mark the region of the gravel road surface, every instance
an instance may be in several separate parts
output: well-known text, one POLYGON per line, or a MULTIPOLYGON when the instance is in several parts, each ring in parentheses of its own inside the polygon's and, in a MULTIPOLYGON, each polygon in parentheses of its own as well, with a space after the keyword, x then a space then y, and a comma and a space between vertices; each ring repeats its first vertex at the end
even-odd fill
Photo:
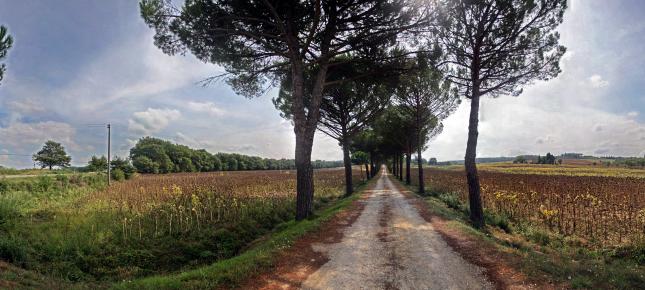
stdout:
POLYGON ((344 237, 340 243, 332 244, 313 244, 314 250, 325 254, 330 260, 307 278, 302 285, 302 289, 493 289, 493 285, 483 276, 483 269, 467 262, 449 247, 431 225, 422 218, 414 207, 396 188, 387 173, 383 173, 378 181, 374 190, 369 191, 364 210, 354 224, 344 230, 344 237))

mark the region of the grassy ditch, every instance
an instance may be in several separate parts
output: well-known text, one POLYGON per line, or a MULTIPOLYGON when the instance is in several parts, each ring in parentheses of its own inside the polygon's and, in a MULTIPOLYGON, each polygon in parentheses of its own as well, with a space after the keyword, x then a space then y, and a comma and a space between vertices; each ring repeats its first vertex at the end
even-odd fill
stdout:
POLYGON ((341 199, 329 206, 320 210, 310 219, 298 222, 292 221, 281 224, 274 233, 270 234, 267 239, 241 254, 230 259, 219 261, 210 265, 170 275, 161 275, 148 277, 132 281, 124 282, 114 286, 113 289, 210 289, 225 286, 235 286, 252 275, 257 274, 270 268, 279 252, 290 246, 299 238, 309 232, 314 231, 358 198, 367 185, 361 185, 353 196, 341 199))

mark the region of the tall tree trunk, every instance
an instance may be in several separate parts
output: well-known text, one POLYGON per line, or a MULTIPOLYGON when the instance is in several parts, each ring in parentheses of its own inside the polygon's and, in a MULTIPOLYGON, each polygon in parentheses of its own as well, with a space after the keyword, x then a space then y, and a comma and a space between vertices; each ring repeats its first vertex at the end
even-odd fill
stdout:
POLYGON ((417 154, 418 174, 419 194, 423 195, 425 194, 424 179, 423 165, 422 156, 422 149, 421 151, 422 145, 420 141, 417 143, 419 143, 417 149, 417 154))
POLYGON ((371 154, 367 161, 365 165, 366 170, 366 174, 368 181, 371 177, 371 174, 369 166, 369 163, 371 159, 371 154))
POLYGON ((402 181, 403 181, 403 158, 404 158, 403 154, 400 154, 399 157, 399 180, 402 181))
POLYGON ((345 196, 347 196, 351 195, 353 191, 352 172, 352 165, 350 157, 349 147, 349 143, 346 138, 342 143, 343 151, 343 157, 345 173, 345 196))
POLYGON ((395 154, 393 158, 393 168, 394 166, 392 173, 395 177, 396 178, 398 178, 398 163, 397 159, 398 155, 395 154))
POLYGON ((406 154, 406 171, 405 176, 406 180, 406 184, 409 185, 411 184, 411 178, 410 174, 411 168, 411 156, 410 149, 408 146, 408 151, 406 154))
POLYGON ((311 156, 315 132, 320 114, 320 105, 322 97, 322 89, 326 74, 327 65, 324 62, 317 74, 311 94, 311 101, 305 111, 304 92, 304 65, 299 58, 295 60, 292 67, 293 89, 293 100, 292 109, 294 125, 294 132, 296 136, 295 157, 297 184, 296 207, 296 220, 302 220, 310 216, 312 212, 313 197, 314 193, 313 169, 311 161, 311 156))
POLYGON ((366 181, 370 179, 370 172, 368 163, 365 163, 366 175, 366 181))
MULTIPOLYGON (((322 101, 322 95, 328 67, 328 59, 324 57, 321 58, 319 63, 320 67, 316 75, 311 94, 311 99, 308 106, 305 105, 304 64, 295 52, 292 56, 292 89, 293 99, 292 110, 294 126, 294 132, 296 136, 295 160, 297 180, 296 211, 296 220, 302 220, 310 216, 312 212, 312 208, 314 192, 313 170, 311 160, 311 155, 314 137, 320 116, 320 108, 322 101)), ((322 50, 327 50, 324 46, 322 50)))
POLYGON ((313 168, 311 162, 311 156, 313 141, 313 133, 310 138, 307 136, 299 136, 302 134, 296 134, 296 147, 295 158, 297 181, 296 215, 296 220, 302 220, 308 217, 312 212, 312 206, 314 190, 313 173, 313 168))
POLYGON ((481 199, 480 184, 476 164, 476 152, 478 133, 478 128, 479 94, 478 86, 474 86, 471 101, 471 108, 469 121, 467 147, 465 157, 465 166, 469 191, 469 196, 470 218, 475 227, 481 228, 484 224, 483 209, 481 199))

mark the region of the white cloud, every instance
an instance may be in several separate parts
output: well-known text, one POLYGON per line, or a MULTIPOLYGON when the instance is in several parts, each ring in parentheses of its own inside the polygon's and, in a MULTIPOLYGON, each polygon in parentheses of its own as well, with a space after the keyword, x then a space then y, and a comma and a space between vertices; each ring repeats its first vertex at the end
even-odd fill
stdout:
POLYGON ((10 89, 14 92, 23 96, 35 95, 34 99, 48 105, 47 109, 55 111, 62 115, 70 115, 87 118, 96 118, 102 115, 108 115, 122 109, 114 105, 125 103, 145 103, 153 96, 157 97, 188 86, 197 86, 198 82, 210 76, 218 73, 219 69, 215 65, 202 63, 192 55, 182 56, 168 56, 155 46, 152 37, 153 30, 146 29, 144 33, 134 33, 120 40, 112 47, 107 47, 89 62, 80 66, 78 70, 65 85, 49 90, 40 87, 40 83, 33 83, 28 80, 21 80, 10 89))
MULTIPOLYGON (((0 165, 1 167, 2 163, 6 163, 9 159, 9 156, 7 155, 0 155, 0 165)), ((0 153, 5 154, 9 153, 9 151, 5 149, 0 149, 0 153)))
POLYGON ((46 111, 46 110, 42 103, 30 98, 27 99, 11 101, 7 103, 7 107, 11 110, 18 113, 26 114, 41 113, 46 111))
POLYGON ((633 111, 627 113, 627 117, 634 118, 638 116, 639 114, 639 112, 633 111))
POLYGON ((181 117, 181 113, 175 109, 159 109, 149 108, 145 111, 139 112, 135 112, 129 120, 128 123, 128 130, 134 133, 146 135, 147 134, 155 133, 160 131, 167 127, 171 122, 177 120, 181 117))
POLYGON ((221 116, 225 114, 225 111, 216 106, 213 102, 195 102, 191 101, 187 103, 186 107, 190 110, 194 112, 203 113, 205 113, 211 116, 221 116))
POLYGON ((595 74, 590 77, 589 76, 589 81, 592 87, 595 88, 603 88, 608 86, 609 84, 609 82, 603 79, 602 76, 598 75, 599 74, 595 74))
POLYGON ((79 147, 74 140, 76 132, 75 128, 66 123, 59 122, 47 121, 48 122, 31 123, 13 122, 6 127, 0 128, 0 144, 14 149, 21 149, 24 147, 30 147, 30 145, 38 145, 43 144, 48 140, 53 140, 74 149, 78 149, 79 147))

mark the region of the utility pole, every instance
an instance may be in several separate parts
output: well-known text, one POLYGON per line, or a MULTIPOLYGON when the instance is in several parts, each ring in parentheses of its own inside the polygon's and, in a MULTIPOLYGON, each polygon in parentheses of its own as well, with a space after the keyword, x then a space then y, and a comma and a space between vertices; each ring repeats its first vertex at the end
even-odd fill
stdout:
POLYGON ((107 128, 107 158, 107 185, 109 186, 111 182, 111 171, 110 167, 111 161, 111 125, 112 124, 108 123, 107 124, 103 123, 104 124, 88 124, 85 126, 92 127, 99 127, 103 128, 105 125, 107 128))
POLYGON ((107 181, 108 187, 110 186, 111 172, 111 166, 110 168, 111 160, 111 124, 107 123, 108 134, 107 153, 107 181))

